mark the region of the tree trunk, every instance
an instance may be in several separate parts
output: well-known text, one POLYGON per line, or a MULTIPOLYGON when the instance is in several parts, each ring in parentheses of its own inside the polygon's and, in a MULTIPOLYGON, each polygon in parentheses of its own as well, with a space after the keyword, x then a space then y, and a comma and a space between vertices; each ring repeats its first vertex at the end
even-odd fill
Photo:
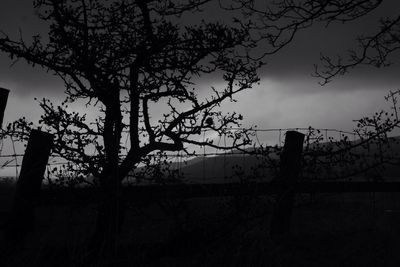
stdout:
POLYGON ((109 100, 104 104, 106 105, 104 127, 104 131, 103 135, 106 160, 101 179, 100 192, 101 196, 99 205, 95 230, 89 245, 94 255, 93 259, 101 260, 101 263, 108 262, 112 265, 117 256, 118 244, 118 236, 122 224, 123 214, 125 210, 122 199, 121 182, 119 170, 119 160, 120 144, 122 129, 122 119, 119 92, 119 88, 110 88, 109 100))
POLYGON ((102 185, 99 193, 103 195, 99 203, 95 229, 89 244, 90 253, 92 258, 101 261, 113 261, 116 259, 118 252, 118 236, 121 230, 125 211, 125 204, 122 199, 121 190, 121 182, 117 182, 113 179, 108 179, 116 183, 111 186, 111 182, 102 185))

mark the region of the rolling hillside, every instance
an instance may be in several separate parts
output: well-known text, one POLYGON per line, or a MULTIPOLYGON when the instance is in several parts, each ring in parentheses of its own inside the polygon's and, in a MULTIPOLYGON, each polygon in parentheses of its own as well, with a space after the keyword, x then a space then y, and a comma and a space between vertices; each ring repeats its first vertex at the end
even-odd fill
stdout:
MULTIPOLYGON (((232 154, 228 154, 211 157, 198 157, 185 163, 172 165, 172 169, 178 169, 184 178, 184 182, 189 183, 209 183, 238 182, 242 178, 254 177, 265 181, 269 181, 275 176, 274 171, 266 166, 265 158, 242 154, 242 155, 236 153, 232 154)), ((318 166, 318 173, 314 173, 315 178, 322 179, 329 176, 333 173, 344 174, 357 173, 345 179, 359 180, 383 178, 383 180, 392 181, 400 178, 400 137, 390 138, 389 144, 380 147, 374 143, 364 147, 357 147, 349 151, 354 162, 348 162, 343 165, 338 163, 332 164, 327 167, 323 165, 318 166), (389 164, 383 164, 383 166, 371 167, 379 162, 380 149, 382 150, 383 160, 391 159, 389 164)), ((329 146, 337 147, 336 143, 321 143, 318 148, 324 150, 329 146)), ((354 141, 349 145, 356 145, 361 141, 354 141)), ((318 158, 323 159, 328 162, 327 156, 318 158)), ((270 158, 278 159, 275 154, 270 158)), ((314 146, 312 149, 318 149, 314 146)), ((308 176, 308 174, 303 175, 308 176)))

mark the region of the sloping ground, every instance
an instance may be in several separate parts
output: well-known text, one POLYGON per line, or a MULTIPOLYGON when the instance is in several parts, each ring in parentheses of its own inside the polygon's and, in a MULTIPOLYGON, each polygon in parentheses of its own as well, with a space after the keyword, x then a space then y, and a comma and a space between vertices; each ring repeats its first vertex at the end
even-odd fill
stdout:
MULTIPOLYGON (((267 159, 259 156, 244 154, 231 154, 227 153, 226 155, 212 156, 203 157, 199 156, 185 162, 176 163, 172 163, 169 167, 170 170, 175 170, 179 172, 180 176, 179 180, 184 183, 223 183, 238 182, 244 179, 253 179, 265 181, 269 181, 275 176, 273 170, 265 164, 267 159)), ((144 167, 142 167, 134 172, 141 172, 144 167)))
MULTIPOLYGON (((232 155, 228 154, 212 157, 196 158, 195 160, 187 162, 187 165, 182 164, 179 169, 186 183, 213 183, 236 182, 251 177, 265 181, 269 181, 275 177, 277 169, 271 169, 267 163, 266 158, 249 155, 232 155)), ((383 180, 393 181, 400 177, 400 137, 390 138, 388 144, 384 145, 380 148, 375 143, 364 147, 360 146, 350 150, 352 154, 361 156, 357 159, 354 155, 355 160, 353 163, 325 165, 319 166, 316 173, 311 174, 305 174, 306 177, 316 179, 325 179, 333 176, 333 173, 344 176, 350 173, 356 173, 355 175, 345 178, 347 179, 351 178, 354 180, 370 180, 383 178, 383 180), (378 163, 380 154, 384 155, 384 160, 391 158, 394 164, 387 164, 373 168, 367 167, 378 163)), ((324 150, 327 146, 332 146, 338 150, 336 143, 322 143, 318 146, 324 150)), ((349 145, 355 145, 360 141, 354 141, 349 145)), ((277 155, 272 155, 271 158, 277 159, 277 155)), ((320 157, 328 161, 325 157, 320 157)))
POLYGON ((273 172, 264 165, 264 159, 255 156, 243 155, 228 155, 222 156, 210 157, 189 165, 181 167, 180 171, 186 183, 215 183, 234 182, 238 182, 242 179, 246 179, 250 177, 265 181, 271 180, 273 176, 273 172))

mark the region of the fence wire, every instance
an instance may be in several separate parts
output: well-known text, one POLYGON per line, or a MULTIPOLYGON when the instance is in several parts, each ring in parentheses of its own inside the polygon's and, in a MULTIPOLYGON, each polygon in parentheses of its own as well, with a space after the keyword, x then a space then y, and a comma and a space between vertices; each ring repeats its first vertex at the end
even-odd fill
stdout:
MULTIPOLYGON (((286 131, 297 131, 307 135, 309 143, 319 138, 319 142, 337 142, 347 138, 347 140, 356 141, 358 134, 354 132, 325 128, 321 129, 309 128, 282 128, 260 129, 252 129, 251 132, 253 148, 268 147, 274 147, 279 150, 283 145, 286 131)), ((171 153, 169 152, 162 155, 172 164, 178 165, 178 169, 185 167, 187 162, 201 161, 203 164, 202 176, 205 176, 206 162, 209 163, 212 158, 223 157, 223 176, 226 176, 227 157, 242 156, 242 165, 246 165, 246 159, 244 151, 250 151, 252 146, 244 147, 240 150, 225 150, 204 146, 196 148, 195 155, 182 152, 171 153)), ((0 176, 7 176, 17 178, 22 162, 24 148, 21 146, 16 146, 16 141, 11 137, 1 138, 0 163, 0 176), (10 173, 13 168, 13 174, 10 173)), ((48 165, 48 169, 69 164, 71 162, 64 160, 59 157, 52 155, 49 160, 48 165)), ((223 144, 223 146, 229 145, 226 134, 217 136, 213 139, 218 145, 223 144)), ((203 141, 206 139, 207 131, 204 131, 202 135, 203 141)), ((231 131, 244 130, 239 128, 232 128, 231 131)), ((127 155, 120 155, 122 159, 127 155)))
MULTIPOLYGON (((200 174, 200 181, 204 183, 214 180, 223 179, 227 176, 229 172, 227 163, 235 156, 242 167, 248 163, 249 159, 243 151, 233 150, 228 151, 207 147, 200 147, 195 155, 186 154, 181 151, 176 153, 166 153, 165 156, 169 159, 172 164, 176 164, 179 170, 185 168, 189 164, 195 162, 202 167, 200 174), (217 167, 222 170, 218 174, 212 177, 207 170, 211 169, 210 165, 213 161, 217 167)), ((253 144, 255 148, 264 147, 274 147, 279 150, 283 146, 286 132, 293 130, 304 133, 309 142, 315 140, 321 143, 338 142, 345 140, 353 142, 357 142, 360 137, 358 133, 333 129, 290 128, 278 129, 253 129, 253 144)), ((22 163, 24 147, 16 145, 16 141, 10 138, 5 138, 0 140, 0 177, 7 173, 9 177, 17 178, 22 163)), ((383 205, 384 212, 391 214, 399 211, 400 205, 398 199, 392 194, 378 194, 371 192, 366 197, 371 204, 371 213, 374 217, 378 205, 383 205)), ((46 175, 49 175, 51 168, 68 164, 69 162, 53 155, 49 159, 46 175)), ((227 146, 226 135, 216 137, 215 143, 227 146)), ((334 194, 337 196, 342 196, 343 203, 347 201, 346 194, 334 194)), ((260 178, 268 174, 265 172, 260 174, 260 178)), ((249 151, 250 147, 243 147, 243 150, 249 151)), ((206 133, 203 133, 203 138, 205 138, 206 133)), ((370 158, 374 155, 366 155, 370 158)), ((324 169, 327 166, 321 165, 324 169)), ((310 199, 316 200, 312 196, 310 199)))

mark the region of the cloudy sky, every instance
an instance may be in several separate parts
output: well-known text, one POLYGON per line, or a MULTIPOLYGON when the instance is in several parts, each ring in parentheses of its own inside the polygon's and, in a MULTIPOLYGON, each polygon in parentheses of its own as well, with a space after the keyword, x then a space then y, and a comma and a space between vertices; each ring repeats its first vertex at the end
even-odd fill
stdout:
MULTIPOLYGON (((348 48, 356 48, 355 39, 356 35, 374 33, 377 29, 377 20, 383 16, 393 17, 399 9, 400 4, 397 0, 383 1, 382 5, 371 14, 354 23, 342 24, 336 24, 326 28, 320 24, 299 33, 291 44, 279 53, 270 58, 268 65, 260 71, 261 84, 251 90, 246 91, 237 96, 238 103, 228 103, 224 106, 225 110, 235 110, 243 114, 245 118, 245 125, 256 125, 260 128, 280 128, 299 127, 334 128, 344 130, 352 130, 355 126, 353 120, 372 113, 386 107, 384 99, 385 94, 390 90, 400 89, 400 60, 399 53, 393 55, 394 64, 389 68, 377 69, 370 67, 360 67, 343 77, 338 77, 330 83, 324 86, 319 85, 320 80, 311 76, 314 69, 313 64, 318 64, 320 53, 334 56, 338 54, 345 55, 348 48)), ((57 78, 39 68, 32 68, 22 61, 18 62, 10 67, 11 62, 5 54, 0 52, 0 86, 11 90, 9 101, 4 120, 6 123, 22 116, 35 121, 40 116, 40 110, 33 97, 57 99, 63 99, 63 83, 57 78)), ((15 38, 20 34, 27 38, 37 32, 46 33, 42 24, 35 16, 31 0, 2 0, 0 11, 0 29, 15 38)), ((199 88, 206 88, 209 84, 199 84, 199 88)), ((218 84, 218 80, 211 82, 218 84)))

